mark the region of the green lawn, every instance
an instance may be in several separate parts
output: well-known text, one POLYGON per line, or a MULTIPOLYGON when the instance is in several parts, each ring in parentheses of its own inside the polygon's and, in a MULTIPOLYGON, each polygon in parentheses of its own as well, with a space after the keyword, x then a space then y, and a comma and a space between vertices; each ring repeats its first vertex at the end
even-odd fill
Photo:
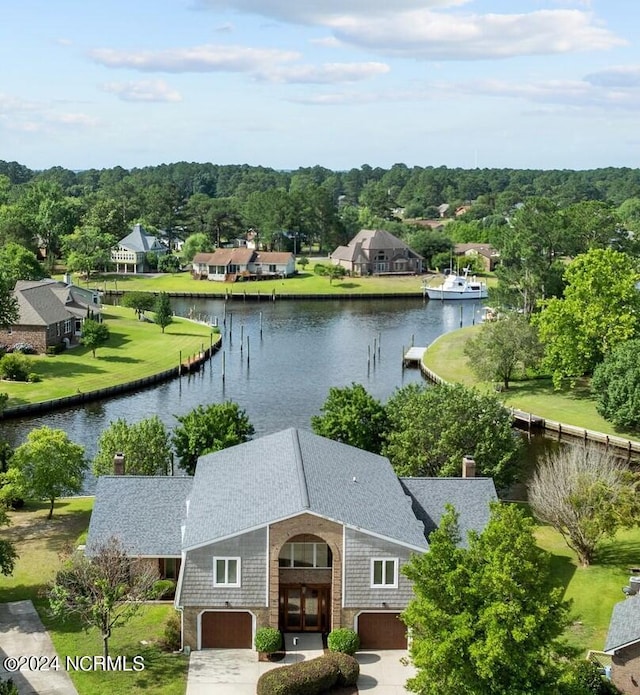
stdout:
POLYGON ((189 273, 148 275, 94 276, 88 283, 75 278, 77 284, 103 290, 164 292, 173 293, 204 293, 223 296, 230 292, 234 294, 260 294, 265 296, 294 294, 299 295, 324 294, 328 295, 373 294, 422 293, 422 280, 428 276, 415 276, 346 278, 330 282, 328 278, 316 275, 308 269, 291 278, 272 280, 248 281, 225 283, 193 279, 189 273))
MULTIPOLYGON (((105 306, 103 315, 110 332, 109 344, 98 348, 95 359, 89 350, 80 345, 55 356, 27 356, 32 365, 30 370, 42 376, 42 382, 28 383, 4 381, 0 382, 0 391, 8 393, 9 397, 8 407, 26 403, 39 402, 124 383, 167 370, 178 365, 181 355, 183 360, 211 344, 212 334, 208 326, 178 318, 163 333, 158 325, 137 320, 133 310, 120 307, 105 306)), ((214 342, 220 336, 213 336, 214 342)))
MULTIPOLYGON (((497 394, 507 406, 529 412, 544 418, 612 435, 627 436, 631 439, 637 439, 637 433, 616 430, 613 426, 597 413, 594 402, 590 397, 589 385, 587 380, 577 383, 574 389, 566 386, 559 390, 554 389, 550 378, 511 381, 509 390, 497 394)), ((465 342, 481 328, 477 325, 463 328, 441 336, 426 350, 423 363, 447 381, 476 386, 483 390, 495 391, 492 383, 481 382, 476 378, 464 353, 465 342)))
MULTIPOLYGON (((30 503, 25 509, 10 513, 12 526, 0 530, 0 537, 10 538, 15 542, 20 555, 13 576, 0 578, 0 602, 28 599, 32 600, 48 630, 60 658, 102 654, 102 640, 96 629, 86 631, 76 622, 54 620, 48 613, 48 604, 45 593, 49 582, 53 580, 60 565, 60 552, 69 547, 75 547, 78 538, 87 529, 94 498, 71 498, 57 501, 52 520, 46 520, 47 504, 30 503)), ((80 695, 136 695, 161 693, 165 695, 184 695, 188 660, 183 656, 163 652, 158 645, 167 618, 174 610, 171 604, 146 605, 126 626, 114 630, 110 643, 110 656, 142 656, 145 661, 145 670, 140 672, 69 672, 80 695)))
POLYGON ((630 567, 637 566, 640 559, 640 528, 619 531, 614 539, 603 544, 593 565, 585 568, 579 566, 575 554, 568 548, 559 534, 549 526, 541 526, 536 529, 536 537, 540 546, 552 554, 552 569, 554 578, 560 586, 565 588, 565 599, 572 601, 571 615, 572 623, 566 633, 567 642, 584 654, 588 649, 603 650, 613 606, 625 598, 621 590, 628 583, 630 567))

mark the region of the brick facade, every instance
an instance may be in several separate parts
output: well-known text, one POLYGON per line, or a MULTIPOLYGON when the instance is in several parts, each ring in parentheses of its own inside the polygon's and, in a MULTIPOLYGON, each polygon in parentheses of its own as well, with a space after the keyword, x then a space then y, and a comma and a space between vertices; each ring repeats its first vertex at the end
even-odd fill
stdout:
POLYGON ((45 354, 47 347, 62 343, 66 337, 72 345, 75 341, 75 337, 73 331, 74 326, 72 321, 72 332, 64 333, 64 321, 57 324, 53 324, 47 327, 39 326, 18 326, 12 327, 11 332, 5 329, 0 331, 0 344, 13 348, 16 344, 25 343, 32 345, 38 354, 45 354))
MULTIPOLYGON (((342 525, 310 514, 303 514, 269 526, 269 614, 268 625, 277 628, 279 617, 280 576, 279 557, 282 546, 290 539, 297 535, 308 534, 316 536, 328 544, 332 552, 331 585, 331 630, 341 626, 342 582, 342 547, 343 529, 342 525)), ((326 578, 327 571, 321 570, 326 578)))

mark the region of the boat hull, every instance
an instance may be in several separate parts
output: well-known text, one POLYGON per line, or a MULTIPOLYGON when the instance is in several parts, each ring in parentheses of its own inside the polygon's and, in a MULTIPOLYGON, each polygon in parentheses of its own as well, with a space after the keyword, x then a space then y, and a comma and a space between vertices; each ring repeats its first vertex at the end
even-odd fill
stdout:
POLYGON ((467 289, 464 291, 446 290, 435 287, 424 289, 429 299, 444 300, 463 300, 476 299, 474 300, 485 299, 488 297, 488 290, 484 287, 478 290, 467 289))

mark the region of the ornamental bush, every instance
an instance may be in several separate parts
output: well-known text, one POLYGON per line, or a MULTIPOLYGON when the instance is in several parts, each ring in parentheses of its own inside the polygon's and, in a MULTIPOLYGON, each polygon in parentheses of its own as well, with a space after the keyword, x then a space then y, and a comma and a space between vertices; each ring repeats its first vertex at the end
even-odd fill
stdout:
POLYGON ((261 627, 256 632, 254 643, 257 651, 265 653, 272 653, 278 651, 282 648, 282 635, 278 629, 271 627, 261 627))
POLYGON ((10 353, 3 356, 0 360, 0 376, 5 379, 15 381, 27 381, 30 371, 30 365, 28 360, 22 355, 18 353, 10 353))
POLYGON ((155 582, 153 586, 153 593, 156 600, 172 599, 175 594, 176 584, 175 580, 169 579, 160 579, 155 582))
POLYGON ((262 674, 257 683, 257 695, 320 695, 337 684, 340 676, 339 668, 328 656, 322 656, 311 660, 299 662, 286 666, 273 669, 262 674))
POLYGON ((360 672, 360 666, 357 660, 352 656, 348 654, 340 652, 331 652, 325 655, 325 658, 331 660, 337 667, 339 671, 337 686, 344 687, 352 686, 356 685, 360 672))
POLYGON ((34 346, 29 343, 24 342, 19 342, 14 345, 11 351, 15 353, 30 354, 36 354, 36 350, 34 346))
POLYGON ((360 646, 360 640, 358 635, 355 631, 348 628, 339 628, 330 632, 327 639, 327 645, 330 651, 335 652, 340 652, 345 654, 352 655, 356 653, 360 646))

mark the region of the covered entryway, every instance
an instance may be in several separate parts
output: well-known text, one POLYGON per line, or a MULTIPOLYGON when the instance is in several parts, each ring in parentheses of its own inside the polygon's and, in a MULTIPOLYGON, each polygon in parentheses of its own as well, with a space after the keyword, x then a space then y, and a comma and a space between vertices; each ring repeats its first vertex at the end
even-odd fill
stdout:
POLYGON ((284 632, 328 632, 330 623, 330 586, 314 586, 298 585, 296 586, 284 586, 280 588, 280 629, 284 632))
POLYGON ((201 648, 252 649, 252 614, 244 611, 205 611, 201 617, 201 648))
POLYGON ((406 625, 399 618, 400 613, 382 612, 362 613, 357 618, 357 629, 360 639, 360 645, 362 649, 375 649, 379 650, 390 649, 407 649, 406 625))

